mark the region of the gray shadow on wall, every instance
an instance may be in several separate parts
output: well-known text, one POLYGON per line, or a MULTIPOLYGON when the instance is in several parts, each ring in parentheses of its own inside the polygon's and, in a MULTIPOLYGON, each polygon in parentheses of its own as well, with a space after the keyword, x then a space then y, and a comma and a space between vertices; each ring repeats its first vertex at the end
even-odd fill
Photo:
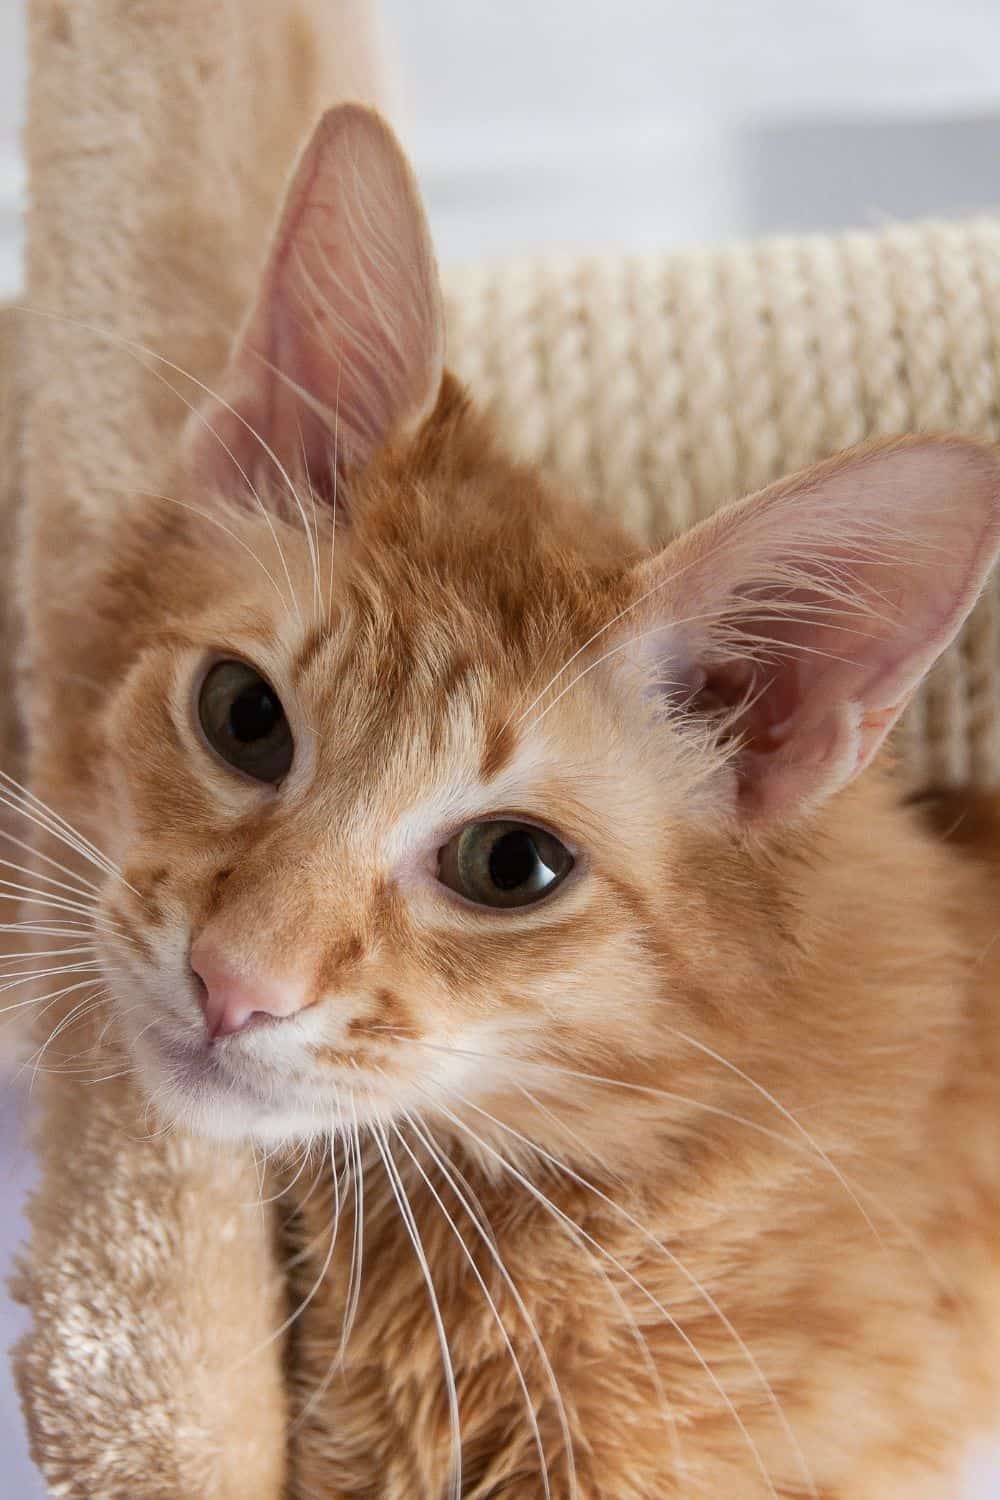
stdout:
POLYGON ((788 120, 749 127, 739 133, 737 146, 740 182, 749 233, 826 231, 847 226, 869 226, 928 217, 954 218, 1000 211, 1000 118, 986 116, 963 119, 896 118, 892 119, 788 120))

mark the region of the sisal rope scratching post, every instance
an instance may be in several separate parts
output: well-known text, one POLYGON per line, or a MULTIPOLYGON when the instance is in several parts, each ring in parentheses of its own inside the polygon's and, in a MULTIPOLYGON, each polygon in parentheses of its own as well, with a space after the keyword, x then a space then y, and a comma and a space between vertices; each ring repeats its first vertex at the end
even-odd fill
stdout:
MULTIPOLYGON (((449 277, 450 359, 518 446, 595 506, 623 517, 641 539, 658 543, 727 502, 865 438, 909 431, 953 430, 1000 441, 1000 221, 936 224, 658 256, 538 260, 457 271, 449 277)), ((959 639, 937 665, 908 711, 896 741, 917 785, 1000 784, 1000 579, 995 577, 959 639)))

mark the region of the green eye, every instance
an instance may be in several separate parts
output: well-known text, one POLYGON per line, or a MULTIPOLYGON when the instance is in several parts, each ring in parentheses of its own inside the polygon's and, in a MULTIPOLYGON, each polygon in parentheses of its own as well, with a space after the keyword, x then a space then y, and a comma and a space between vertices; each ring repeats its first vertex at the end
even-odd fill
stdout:
POLYGON ((443 884, 476 904, 496 908, 512 908, 535 903, 549 896, 573 868, 573 857, 558 839, 536 826, 505 820, 492 820, 468 825, 439 851, 438 878, 443 884))
POLYGON ((215 664, 206 675, 198 698, 198 717, 207 742, 220 758, 235 769, 259 781, 273 783, 280 781, 291 767, 294 749, 291 731, 279 698, 263 677, 248 664, 237 660, 224 660, 215 664))

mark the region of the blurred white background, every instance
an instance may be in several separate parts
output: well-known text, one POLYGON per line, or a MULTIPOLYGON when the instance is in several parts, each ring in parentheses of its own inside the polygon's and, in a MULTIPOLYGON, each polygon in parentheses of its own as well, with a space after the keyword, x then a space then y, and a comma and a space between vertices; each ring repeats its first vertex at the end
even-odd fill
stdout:
MULTIPOLYGON (((398 119, 422 177, 443 259, 490 256, 542 246, 659 246, 786 229, 835 228, 931 214, 956 215, 1000 207, 1000 0, 696 0, 381 0, 398 83, 398 119)), ((24 77, 22 0, 0 0, 0 296, 19 285, 19 218, 23 186, 18 137, 24 77)), ((0 1107, 0 1275, 18 1235, 15 1206, 25 1179, 26 1154, 9 1107, 0 1107)), ((0 1360, 0 1493, 8 1500, 29 1500, 40 1493, 27 1465, 14 1396, 0 1360)), ((972 1481, 975 1500, 1000 1500, 1000 1473, 987 1460, 972 1481)), ((0 1295, 0 1348, 10 1341, 14 1322, 0 1295)))
POLYGON ((777 229, 825 228, 981 208, 1000 202, 1000 4, 989 0, 732 0, 508 0, 501 6, 485 0, 383 0, 382 10, 398 53, 406 133, 422 173, 444 254, 479 255, 545 244, 654 246, 777 229))
MULTIPOLYGON (((403 129, 421 172, 443 258, 490 255, 542 245, 654 246, 781 229, 839 227, 935 213, 955 215, 1000 204, 1000 3, 981 0, 695 0, 381 0, 385 25, 396 59, 403 129)), ((9 289, 17 280, 15 227, 20 184, 17 131, 23 82, 22 0, 0 0, 0 288, 9 289)))

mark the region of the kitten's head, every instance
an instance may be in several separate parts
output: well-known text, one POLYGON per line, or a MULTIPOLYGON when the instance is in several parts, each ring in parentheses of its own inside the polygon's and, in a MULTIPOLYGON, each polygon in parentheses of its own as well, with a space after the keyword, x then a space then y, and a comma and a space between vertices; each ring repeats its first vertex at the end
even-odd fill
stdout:
POLYGON ((502 1109, 504 1100, 591 1074, 662 1082, 680 1032, 711 1043, 713 1016, 768 986, 794 947, 794 902, 775 874, 775 858, 869 762, 914 686, 970 610, 998 545, 997 468, 990 451, 962 441, 906 441, 837 461, 724 511, 654 557, 551 494, 537 472, 508 460, 444 367, 442 311, 434 261, 415 184, 392 136, 375 115, 347 106, 323 120, 298 167, 252 311, 215 399, 189 423, 172 501, 153 502, 122 549, 112 589, 127 667, 104 726, 111 849, 130 883, 109 888, 101 934, 122 1023, 146 1084, 163 1113, 204 1130, 276 1140, 432 1106, 502 1109))

